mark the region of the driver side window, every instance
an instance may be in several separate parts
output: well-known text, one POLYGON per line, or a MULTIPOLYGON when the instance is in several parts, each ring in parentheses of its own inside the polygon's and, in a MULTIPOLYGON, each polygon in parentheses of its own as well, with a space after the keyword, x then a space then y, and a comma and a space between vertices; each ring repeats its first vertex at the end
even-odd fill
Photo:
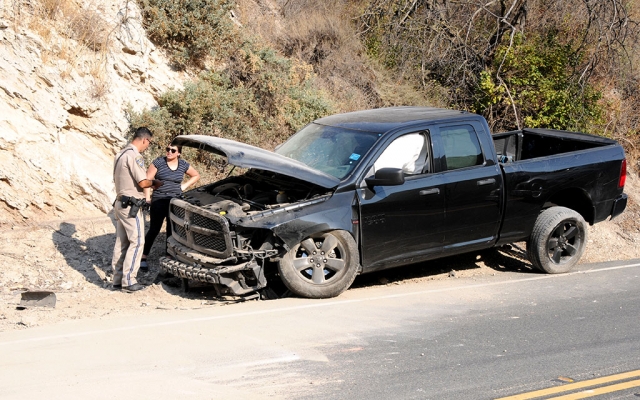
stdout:
POLYGON ((384 151, 375 162, 373 167, 372 174, 383 168, 397 168, 402 169, 405 175, 414 175, 428 172, 428 148, 426 135, 421 132, 404 135, 395 139, 384 151))

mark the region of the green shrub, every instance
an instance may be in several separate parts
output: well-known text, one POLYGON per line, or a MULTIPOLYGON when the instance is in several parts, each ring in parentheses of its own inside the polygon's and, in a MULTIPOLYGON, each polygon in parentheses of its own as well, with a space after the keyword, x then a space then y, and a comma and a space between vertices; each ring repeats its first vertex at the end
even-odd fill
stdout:
POLYGON ((510 50, 506 41, 499 48, 493 64, 486 70, 480 73, 476 94, 475 111, 482 113, 499 126, 508 128, 514 123, 513 104, 518 111, 518 116, 525 127, 542 127, 558 129, 579 130, 594 132, 603 120, 603 110, 599 103, 602 94, 587 83, 580 82, 573 69, 582 62, 583 55, 574 51, 570 46, 559 43, 555 34, 550 34, 545 37, 529 36, 526 41, 518 34, 510 50), (498 73, 503 82, 499 82, 495 77, 498 73), (500 121, 501 118, 512 121, 500 121))
MULTIPOLYGON (((229 69, 221 72, 203 72, 195 82, 185 85, 184 90, 174 90, 162 94, 158 100, 158 107, 140 112, 129 111, 132 129, 145 125, 152 130, 161 148, 176 136, 184 134, 201 134, 227 138, 266 148, 272 148, 307 123, 333 111, 332 105, 323 93, 313 88, 312 66, 290 60, 278 55, 272 49, 256 48, 250 42, 246 42, 232 57, 232 62, 229 69)), ((157 155, 153 148, 148 157, 152 158, 157 155)))
POLYGON ((182 69, 188 66, 202 67, 207 57, 225 57, 227 52, 234 47, 238 39, 238 34, 228 14, 234 6, 234 2, 230 0, 139 0, 145 26, 150 39, 156 44, 168 50, 171 59, 177 68, 182 69))

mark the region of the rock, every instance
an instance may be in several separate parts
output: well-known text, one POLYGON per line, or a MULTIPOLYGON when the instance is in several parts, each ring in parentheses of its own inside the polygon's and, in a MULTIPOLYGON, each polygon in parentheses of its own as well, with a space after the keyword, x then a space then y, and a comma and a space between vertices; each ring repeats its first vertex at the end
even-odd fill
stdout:
POLYGON ((130 102, 137 111, 158 105, 153 97, 168 89, 182 86, 181 76, 170 69, 146 36, 137 5, 133 2, 127 3, 127 9, 116 22, 109 13, 118 13, 123 4, 114 0, 106 0, 97 5, 86 5, 97 9, 116 34, 106 54, 98 54, 63 36, 50 23, 48 38, 44 39, 30 26, 47 25, 47 21, 29 20, 34 17, 26 12, 19 16, 24 19, 17 34, 7 27, 16 17, 17 7, 0 8, 0 97, 0 161, 5 167, 0 174, 0 205, 3 215, 2 220, 23 222, 42 216, 51 219, 57 211, 60 217, 76 217, 92 210, 96 213, 108 212, 114 196, 112 173, 113 155, 126 143, 129 124, 125 112, 130 102), (106 82, 108 91, 99 97, 93 97, 97 81, 106 82), (95 57, 106 57, 117 69, 95 68, 105 62, 95 57), (18 180, 6 171, 21 171, 18 180), (73 48, 73 57, 64 53, 73 48))

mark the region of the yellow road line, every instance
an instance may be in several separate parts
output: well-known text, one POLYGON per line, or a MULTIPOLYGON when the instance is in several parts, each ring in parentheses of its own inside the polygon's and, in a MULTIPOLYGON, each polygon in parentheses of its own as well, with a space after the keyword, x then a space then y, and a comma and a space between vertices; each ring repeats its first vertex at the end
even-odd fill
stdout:
POLYGON ((640 370, 623 373, 574 383, 570 384, 553 387, 517 395, 500 398, 495 400, 524 400, 561 393, 612 382, 625 379, 640 377, 640 370))
POLYGON ((635 380, 608 386, 598 388, 577 393, 551 398, 548 400, 571 400, 582 399, 599 395, 627 389, 640 386, 640 380, 635 380))

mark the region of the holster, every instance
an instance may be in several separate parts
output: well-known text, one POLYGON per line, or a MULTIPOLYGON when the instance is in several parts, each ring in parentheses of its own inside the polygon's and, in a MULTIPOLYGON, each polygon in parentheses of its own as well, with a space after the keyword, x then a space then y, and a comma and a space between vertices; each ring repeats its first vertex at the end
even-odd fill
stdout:
POLYGON ((134 197, 121 195, 117 198, 121 203, 121 207, 124 208, 130 207, 128 215, 129 217, 134 218, 136 217, 141 207, 145 211, 149 211, 149 205, 144 198, 142 199, 138 199, 134 197))
POLYGON ((141 207, 144 211, 149 208, 148 204, 144 198, 141 199, 131 198, 130 197, 129 202, 131 207, 129 213, 129 217, 136 217, 141 207))
POLYGON ((140 207, 136 203, 132 203, 129 211, 128 216, 131 218, 135 218, 137 215, 139 211, 140 207))

